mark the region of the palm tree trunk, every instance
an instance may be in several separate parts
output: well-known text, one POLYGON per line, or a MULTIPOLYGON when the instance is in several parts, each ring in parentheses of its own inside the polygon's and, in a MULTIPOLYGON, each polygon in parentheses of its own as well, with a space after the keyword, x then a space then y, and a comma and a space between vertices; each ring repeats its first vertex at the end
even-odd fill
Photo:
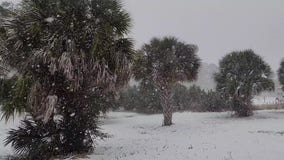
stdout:
POLYGON ((248 98, 242 98, 236 97, 233 102, 233 109, 238 117, 247 117, 252 115, 253 113, 253 108, 251 102, 252 101, 248 98))
POLYGON ((161 97, 161 104, 163 108, 163 114, 164 118, 163 122, 163 126, 168 126, 172 125, 173 106, 173 99, 172 101, 173 94, 171 89, 169 88, 164 88, 166 89, 162 89, 161 92, 160 99, 161 97))

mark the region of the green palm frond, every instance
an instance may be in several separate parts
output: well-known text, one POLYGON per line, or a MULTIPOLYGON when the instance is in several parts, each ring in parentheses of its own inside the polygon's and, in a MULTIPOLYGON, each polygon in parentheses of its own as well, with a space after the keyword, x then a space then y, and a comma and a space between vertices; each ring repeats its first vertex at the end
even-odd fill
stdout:
POLYGON ((28 102, 27 104, 29 92, 31 87, 31 83, 32 83, 30 79, 14 78, 10 79, 2 79, 1 86, 1 93, 0 93, 2 108, 1 106, 2 118, 3 120, 4 118, 7 122, 10 118, 14 118, 15 114, 20 114, 27 110, 28 110, 28 102))
POLYGON ((158 79, 158 81, 166 81, 170 83, 175 83, 179 81, 194 81, 197 77, 198 70, 200 66, 200 60, 197 56, 196 53, 198 49, 195 45, 188 44, 178 41, 178 39, 174 37, 166 37, 162 39, 156 38, 152 39, 149 44, 145 44, 137 56, 136 61, 133 68, 134 72, 135 79, 158 79))

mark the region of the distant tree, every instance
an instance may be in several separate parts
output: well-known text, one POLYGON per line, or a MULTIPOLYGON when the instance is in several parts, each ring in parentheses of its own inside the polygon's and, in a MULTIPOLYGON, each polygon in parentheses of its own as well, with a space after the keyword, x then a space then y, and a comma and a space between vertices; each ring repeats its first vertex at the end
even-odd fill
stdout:
POLYGON ((139 88, 140 105, 137 105, 136 109, 138 112, 147 113, 160 113, 162 112, 162 108, 160 98, 160 94, 161 94, 157 87, 155 86, 153 82, 147 80, 141 82, 139 88))
POLYGON ((229 109, 229 105, 226 100, 222 98, 222 97, 218 92, 211 90, 208 91, 203 93, 201 97, 201 106, 203 107, 199 108, 203 111, 212 112, 218 112, 225 111, 229 109))
POLYGON ((19 74, 1 84, 1 108, 6 120, 18 113, 26 112, 26 116, 19 127, 10 131, 5 143, 12 145, 16 153, 23 155, 27 159, 49 159, 53 156, 74 154, 90 151, 93 147, 94 136, 100 136, 98 129, 98 114, 106 111, 112 96, 122 87, 127 84, 130 77, 130 64, 132 60, 133 52, 132 41, 126 38, 131 22, 130 17, 118 0, 23 0, 15 14, 11 14, 11 18, 4 18, 4 23, 0 23, 1 33, 0 55, 4 62, 16 70, 19 74))
POLYGON ((174 106, 176 107, 175 110, 180 111, 182 111, 188 109, 188 105, 190 105, 189 103, 189 99, 191 99, 191 98, 188 93, 188 89, 183 85, 178 83, 174 88, 174 93, 173 98, 174 106))
POLYGON ((123 90, 120 94, 119 99, 117 101, 117 107, 114 108, 123 108, 127 111, 133 111, 137 108, 136 107, 141 105, 140 95, 139 88, 136 86, 132 86, 134 87, 130 87, 125 90, 123 90))
POLYGON ((207 91, 203 90, 198 86, 194 85, 189 87, 188 89, 181 85, 178 85, 175 89, 174 100, 175 106, 179 108, 177 108, 178 111, 189 110, 187 111, 205 112, 218 112, 226 110, 228 110, 228 106, 225 100, 221 98, 220 94, 218 92, 211 90, 207 91))
POLYGON ((160 97, 163 109, 163 113, 164 117, 163 125, 167 126, 172 125, 173 103, 173 89, 176 84, 180 81, 194 81, 197 77, 198 70, 200 66, 200 61, 196 54, 197 50, 197 46, 183 43, 184 42, 179 42, 176 38, 172 37, 167 37, 162 39, 155 38, 151 40, 149 44, 145 44, 141 50, 141 54, 137 58, 136 62, 134 65, 134 75, 137 80, 148 80, 152 81, 156 85, 160 92, 160 97))
POLYGON ((202 101, 204 97, 203 97, 205 93, 206 92, 199 87, 199 86, 194 85, 192 86, 188 89, 188 97, 190 97, 188 104, 188 106, 189 110, 196 111, 206 111, 202 105, 202 101))
POLYGON ((282 89, 284 92, 284 60, 283 58, 280 64, 280 68, 278 70, 278 79, 281 85, 282 85, 282 89))
POLYGON ((257 55, 251 50, 247 50, 243 51, 239 51, 233 52, 225 56, 220 62, 220 71, 215 74, 215 81, 218 83, 216 88, 219 93, 231 103, 232 108, 236 113, 240 117, 252 115, 252 101, 253 95, 257 94, 265 90, 274 90, 274 84, 272 78, 271 80, 272 73, 271 69, 267 63, 263 61, 261 57, 257 55))
POLYGON ((121 107, 128 111, 135 111, 139 113, 144 113, 148 114, 161 113, 162 109, 160 102, 159 96, 160 94, 158 90, 153 84, 154 83, 143 82, 138 86, 136 86, 130 87, 126 90, 120 93, 120 98, 116 101, 120 108, 121 107))

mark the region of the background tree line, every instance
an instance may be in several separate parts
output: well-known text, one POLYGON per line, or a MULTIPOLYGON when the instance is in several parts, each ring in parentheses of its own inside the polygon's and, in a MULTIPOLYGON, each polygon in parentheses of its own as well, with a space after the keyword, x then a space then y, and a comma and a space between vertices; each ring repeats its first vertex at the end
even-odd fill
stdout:
MULTIPOLYGON (((173 101, 174 111, 183 111, 206 112, 217 112, 226 111, 230 110, 229 105, 226 100, 222 98, 218 92, 212 90, 206 91, 197 86, 192 86, 188 88, 178 83, 174 88, 173 101)), ((114 108, 117 109, 119 108, 128 111, 134 111, 140 113, 152 114, 157 113, 162 113, 163 109, 160 100, 159 96, 160 92, 152 83, 149 82, 146 84, 137 85, 129 87, 121 92, 119 98, 115 102, 114 108)))

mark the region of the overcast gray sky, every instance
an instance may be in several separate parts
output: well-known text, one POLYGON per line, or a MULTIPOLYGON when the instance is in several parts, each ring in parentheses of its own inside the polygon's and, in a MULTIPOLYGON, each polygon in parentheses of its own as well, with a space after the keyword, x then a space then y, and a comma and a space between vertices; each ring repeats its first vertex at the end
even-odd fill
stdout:
POLYGON ((241 50, 250 48, 263 57, 271 66, 274 70, 278 69, 280 61, 284 55, 284 0, 123 0, 125 7, 130 13, 134 22, 132 30, 132 36, 136 42, 136 46, 139 47, 144 43, 149 41, 154 36, 158 36, 173 35, 188 43, 193 43, 199 45, 199 55, 204 62, 218 64, 219 60, 227 53, 234 50, 241 50))
MULTIPOLYGON (((239 50, 251 48, 258 54, 262 56, 272 67, 275 71, 278 68, 280 61, 284 55, 284 0, 122 0, 126 8, 130 13, 134 23, 133 24, 131 36, 135 39, 136 47, 139 48, 143 43, 147 43, 154 36, 158 37, 172 35, 178 37, 179 39, 188 43, 193 43, 199 45, 199 57, 205 62, 218 64, 219 60, 227 53, 234 50, 239 50)), ((9 0, 13 2, 18 0, 9 0)))

